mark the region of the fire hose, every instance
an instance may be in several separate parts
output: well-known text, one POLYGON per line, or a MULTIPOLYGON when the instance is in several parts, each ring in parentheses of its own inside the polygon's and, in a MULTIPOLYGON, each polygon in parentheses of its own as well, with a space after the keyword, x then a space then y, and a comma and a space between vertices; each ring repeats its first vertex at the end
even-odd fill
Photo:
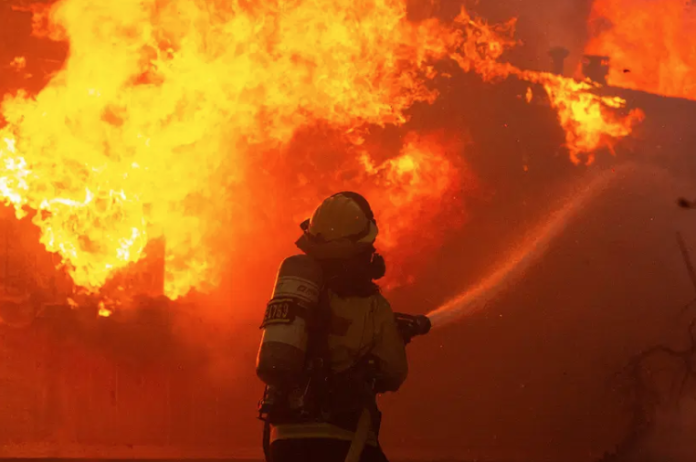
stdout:
MULTIPOLYGON (((405 344, 409 344, 414 337, 427 334, 432 327, 430 319, 424 315, 410 315, 402 313, 395 313, 395 318, 397 326, 405 344)), ((365 446, 372 426, 373 418, 372 413, 368 407, 364 407, 362 410, 345 462, 357 462, 359 461, 365 446)))

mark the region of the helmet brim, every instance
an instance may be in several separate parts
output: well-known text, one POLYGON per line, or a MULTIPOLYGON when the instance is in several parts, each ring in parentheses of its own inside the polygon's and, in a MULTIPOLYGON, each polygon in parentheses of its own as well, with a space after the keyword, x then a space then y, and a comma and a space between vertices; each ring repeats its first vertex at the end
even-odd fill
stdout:
POLYGON ((370 220, 369 224, 370 228, 367 234, 356 242, 361 243, 366 243, 370 244, 374 243, 379 232, 379 230, 375 222, 370 220))

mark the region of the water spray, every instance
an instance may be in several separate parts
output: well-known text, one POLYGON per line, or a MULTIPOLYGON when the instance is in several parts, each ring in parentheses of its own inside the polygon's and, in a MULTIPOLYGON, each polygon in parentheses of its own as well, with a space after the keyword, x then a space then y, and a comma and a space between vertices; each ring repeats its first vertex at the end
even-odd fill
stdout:
POLYGON ((397 322, 407 344, 415 335, 422 335, 430 331, 431 327, 439 327, 476 313, 483 309, 503 292, 511 287, 538 261, 544 256, 558 236, 563 233, 578 213, 586 208, 598 194, 604 191, 622 176, 640 170, 648 170, 654 174, 664 173, 659 169, 645 165, 628 164, 600 173, 579 190, 573 192, 572 196, 558 209, 550 214, 547 219, 533 229, 508 257, 499 263, 494 271, 470 288, 462 292, 426 315, 418 317, 410 317, 397 313, 397 322))

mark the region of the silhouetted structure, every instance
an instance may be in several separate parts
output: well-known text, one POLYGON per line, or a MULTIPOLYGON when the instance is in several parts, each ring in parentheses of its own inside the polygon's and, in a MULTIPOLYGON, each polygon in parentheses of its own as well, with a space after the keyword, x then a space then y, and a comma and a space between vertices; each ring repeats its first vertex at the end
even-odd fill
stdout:
POLYGON ((552 73, 559 75, 564 75, 564 68, 565 60, 570 54, 569 50, 563 47, 554 47, 549 50, 548 54, 551 58, 552 62, 552 73))
POLYGON ((584 76, 595 82, 605 85, 607 84, 607 77, 609 70, 609 62, 610 58, 606 56, 592 55, 584 55, 582 63, 582 71, 584 76))

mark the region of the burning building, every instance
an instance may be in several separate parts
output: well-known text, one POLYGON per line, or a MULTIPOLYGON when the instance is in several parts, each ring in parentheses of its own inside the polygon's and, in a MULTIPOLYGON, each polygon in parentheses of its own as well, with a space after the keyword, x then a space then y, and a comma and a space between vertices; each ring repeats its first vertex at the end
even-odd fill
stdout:
MULTIPOLYGON (((406 22, 403 2, 301 2, 281 17, 271 1, 232 10, 219 2, 200 9, 201 2, 133 2, 64 0, 48 11, 31 2, 0 19, 27 30, 33 25, 33 46, 22 48, 23 60, 12 49, 0 49, 0 58, 27 74, 40 75, 43 85, 15 92, 24 79, 16 74, 1 110, 4 120, 0 130, 0 192, 11 224, 19 215, 34 234, 35 251, 56 277, 55 289, 31 289, 49 295, 31 326, 19 329, 1 325, 3 396, 11 396, 0 414, 0 452, 14 456, 56 454, 79 457, 155 454, 239 455, 238 449, 258 447, 257 431, 251 426, 258 389, 249 384, 259 316, 278 259, 290 250, 299 223, 325 194, 344 189, 361 189, 371 200, 380 219, 380 246, 390 263, 386 291, 413 285, 428 277, 427 267, 458 244, 464 234, 481 243, 495 233, 517 232, 500 225, 466 227, 473 214, 488 225, 527 216, 501 199, 494 205, 510 214, 503 221, 488 217, 489 198, 546 198, 545 185, 567 182, 585 164, 631 143, 634 130, 644 118, 637 100, 563 77, 561 50, 554 51, 556 75, 520 69, 500 60, 515 43, 511 23, 490 25, 464 10, 451 24, 434 19, 406 22), (50 72, 41 72, 33 56, 59 43, 69 51, 50 72), (539 95, 546 95, 549 106, 529 105, 539 95)), ((468 247, 467 267, 488 270, 475 257, 476 249, 468 247)))

